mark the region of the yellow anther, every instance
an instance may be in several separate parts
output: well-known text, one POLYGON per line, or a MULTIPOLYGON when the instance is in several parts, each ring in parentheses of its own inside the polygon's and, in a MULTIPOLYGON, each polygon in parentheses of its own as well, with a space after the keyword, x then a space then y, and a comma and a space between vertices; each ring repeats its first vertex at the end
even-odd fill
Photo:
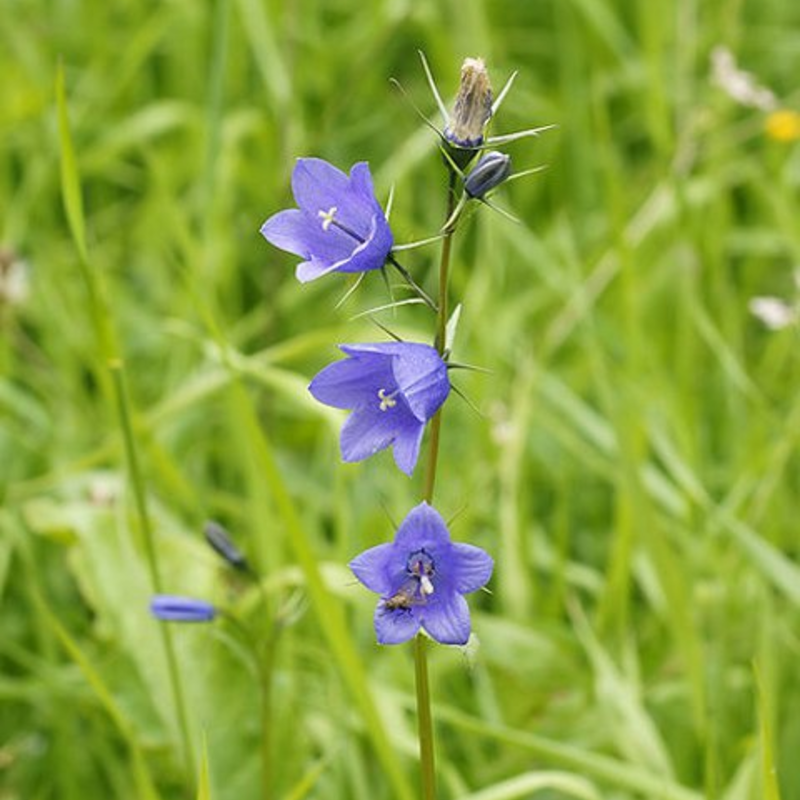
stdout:
POLYGON ((378 392, 378 397, 380 401, 380 410, 384 411, 395 406, 397 401, 390 395, 387 396, 385 390, 381 388, 378 392))
POLYGON ((333 205, 327 212, 319 209, 318 213, 319 217, 323 220, 322 225, 322 229, 326 232, 334 221, 335 215, 337 211, 337 207, 333 205))

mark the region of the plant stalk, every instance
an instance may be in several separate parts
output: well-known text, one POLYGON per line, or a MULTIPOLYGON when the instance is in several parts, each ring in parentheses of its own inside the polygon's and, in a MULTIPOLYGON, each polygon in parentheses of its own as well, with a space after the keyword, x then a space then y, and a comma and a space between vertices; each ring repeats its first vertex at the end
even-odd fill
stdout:
MULTIPOLYGON (((140 470, 135 442, 129 396, 126 384, 123 364, 120 358, 111 358, 108 365, 112 378, 113 388, 123 435, 125 456, 134 497, 134 501, 145 552, 145 557, 152 587, 155 593, 162 593, 162 585, 151 521, 149 513, 143 479, 140 470)), ((167 625, 161 624, 159 628, 166 657, 169 676, 189 779, 194 777, 194 761, 184 695, 172 635, 167 625)))
MULTIPOLYGON (((427 660, 427 642, 423 633, 418 633, 414 640, 415 675, 422 792, 422 800, 436 800, 436 787, 435 756, 427 660)), ((440 355, 444 353, 448 310, 447 292, 453 230, 449 228, 443 240, 439 270, 439 283, 435 345, 440 355)), ((423 499, 428 503, 432 502, 435 485, 439 448, 442 408, 432 418, 428 461, 424 486, 423 499)), ((450 220, 454 211, 456 173, 449 167, 449 176, 446 220, 450 220)))

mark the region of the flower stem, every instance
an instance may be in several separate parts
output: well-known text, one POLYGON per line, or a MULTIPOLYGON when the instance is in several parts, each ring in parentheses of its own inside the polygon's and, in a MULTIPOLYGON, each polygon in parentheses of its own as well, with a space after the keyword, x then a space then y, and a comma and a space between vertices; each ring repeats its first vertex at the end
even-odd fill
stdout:
POLYGON ((273 715, 272 692, 275 643, 271 635, 260 658, 259 670, 261 699, 261 751, 262 763, 261 767, 262 789, 262 797, 266 800, 274 796, 272 761, 272 731, 273 715))
MULTIPOLYGON (((422 789, 422 800, 436 800, 436 783, 434 741, 427 664, 427 641, 421 632, 414 639, 415 676, 422 789)), ((444 236, 439 267, 439 286, 435 345, 441 355, 444 351, 448 309, 447 292, 452 239, 454 228, 450 228, 444 236)), ((423 499, 430 504, 433 498, 439 449, 442 407, 432 418, 429 450, 423 495, 423 499)), ((446 219, 450 221, 455 207, 455 195, 456 173, 450 167, 446 219)))
MULTIPOLYGON (((446 342, 446 328, 448 316, 448 301, 447 292, 451 251, 454 228, 449 228, 443 239, 439 270, 439 284, 437 321, 435 343, 437 349, 440 354, 444 353, 446 342)), ((434 492, 437 468, 442 413, 443 405, 436 413, 431 422, 429 451, 423 496, 424 501, 431 503, 434 492)), ((455 206, 455 192, 456 172, 450 167, 446 219, 451 219, 455 206)))
POLYGON ((435 303, 429 296, 415 281, 407 269, 398 262, 391 252, 386 259, 392 264, 420 298, 436 313, 438 313, 438 309, 435 303))
POLYGON ((422 787, 422 800, 435 800, 436 791, 433 729, 432 722, 427 661, 426 655, 427 641, 424 635, 420 633, 414 638, 415 675, 417 701, 418 727, 421 767, 422 787))
MULTIPOLYGON (((148 507, 144 483, 139 465, 134 433, 130 403, 122 360, 113 356, 108 362, 123 438, 125 455, 135 503, 151 585, 156 593, 162 593, 162 585, 155 544, 155 539, 148 507)), ((194 760, 185 701, 174 644, 170 629, 167 625, 159 625, 175 707, 182 744, 183 754, 187 764, 189 781, 194 778, 194 760)))

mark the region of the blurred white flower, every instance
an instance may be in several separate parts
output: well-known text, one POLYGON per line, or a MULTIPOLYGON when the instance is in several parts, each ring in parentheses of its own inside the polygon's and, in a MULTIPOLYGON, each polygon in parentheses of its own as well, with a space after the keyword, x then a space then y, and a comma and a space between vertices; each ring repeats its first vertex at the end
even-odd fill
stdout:
POLYGON ((723 46, 718 46, 711 52, 712 80, 736 102, 747 107, 757 108, 766 111, 771 111, 778 107, 777 100, 773 92, 768 88, 761 85, 753 74, 740 69, 732 52, 723 46))
POLYGON ((778 298, 774 297, 758 296, 751 299, 748 306, 751 313, 767 327, 772 330, 780 330, 794 323, 797 319, 797 309, 793 306, 778 298))
POLYGON ((28 297, 29 289, 29 268, 27 262, 17 256, 15 252, 8 248, 0 248, 0 305, 17 306, 22 305, 28 297))
MULTIPOLYGON (((771 330, 780 330, 797 323, 800 318, 800 298, 791 303, 777 297, 767 296, 756 296, 751 299, 748 305, 750 312, 771 330)), ((793 272, 793 277, 797 293, 800 294, 800 267, 793 272)))

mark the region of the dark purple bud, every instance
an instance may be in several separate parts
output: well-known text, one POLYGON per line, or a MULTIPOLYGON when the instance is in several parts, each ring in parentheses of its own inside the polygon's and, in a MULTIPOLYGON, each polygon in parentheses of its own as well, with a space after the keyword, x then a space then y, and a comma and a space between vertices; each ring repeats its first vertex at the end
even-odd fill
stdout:
POLYGON ((511 158, 506 154, 496 151, 491 151, 484 154, 467 176, 464 183, 464 189, 469 197, 479 199, 507 179, 511 171, 511 158))
POLYGON ((230 565, 236 569, 243 571, 249 571, 249 565, 244 555, 236 546, 231 539, 228 531, 219 524, 210 520, 204 524, 204 535, 207 542, 216 553, 230 565))
POLYGON ((207 622, 213 620, 216 615, 216 608, 206 601, 181 596, 163 595, 156 595, 151 599, 150 608, 152 615, 161 621, 190 622, 207 622))

